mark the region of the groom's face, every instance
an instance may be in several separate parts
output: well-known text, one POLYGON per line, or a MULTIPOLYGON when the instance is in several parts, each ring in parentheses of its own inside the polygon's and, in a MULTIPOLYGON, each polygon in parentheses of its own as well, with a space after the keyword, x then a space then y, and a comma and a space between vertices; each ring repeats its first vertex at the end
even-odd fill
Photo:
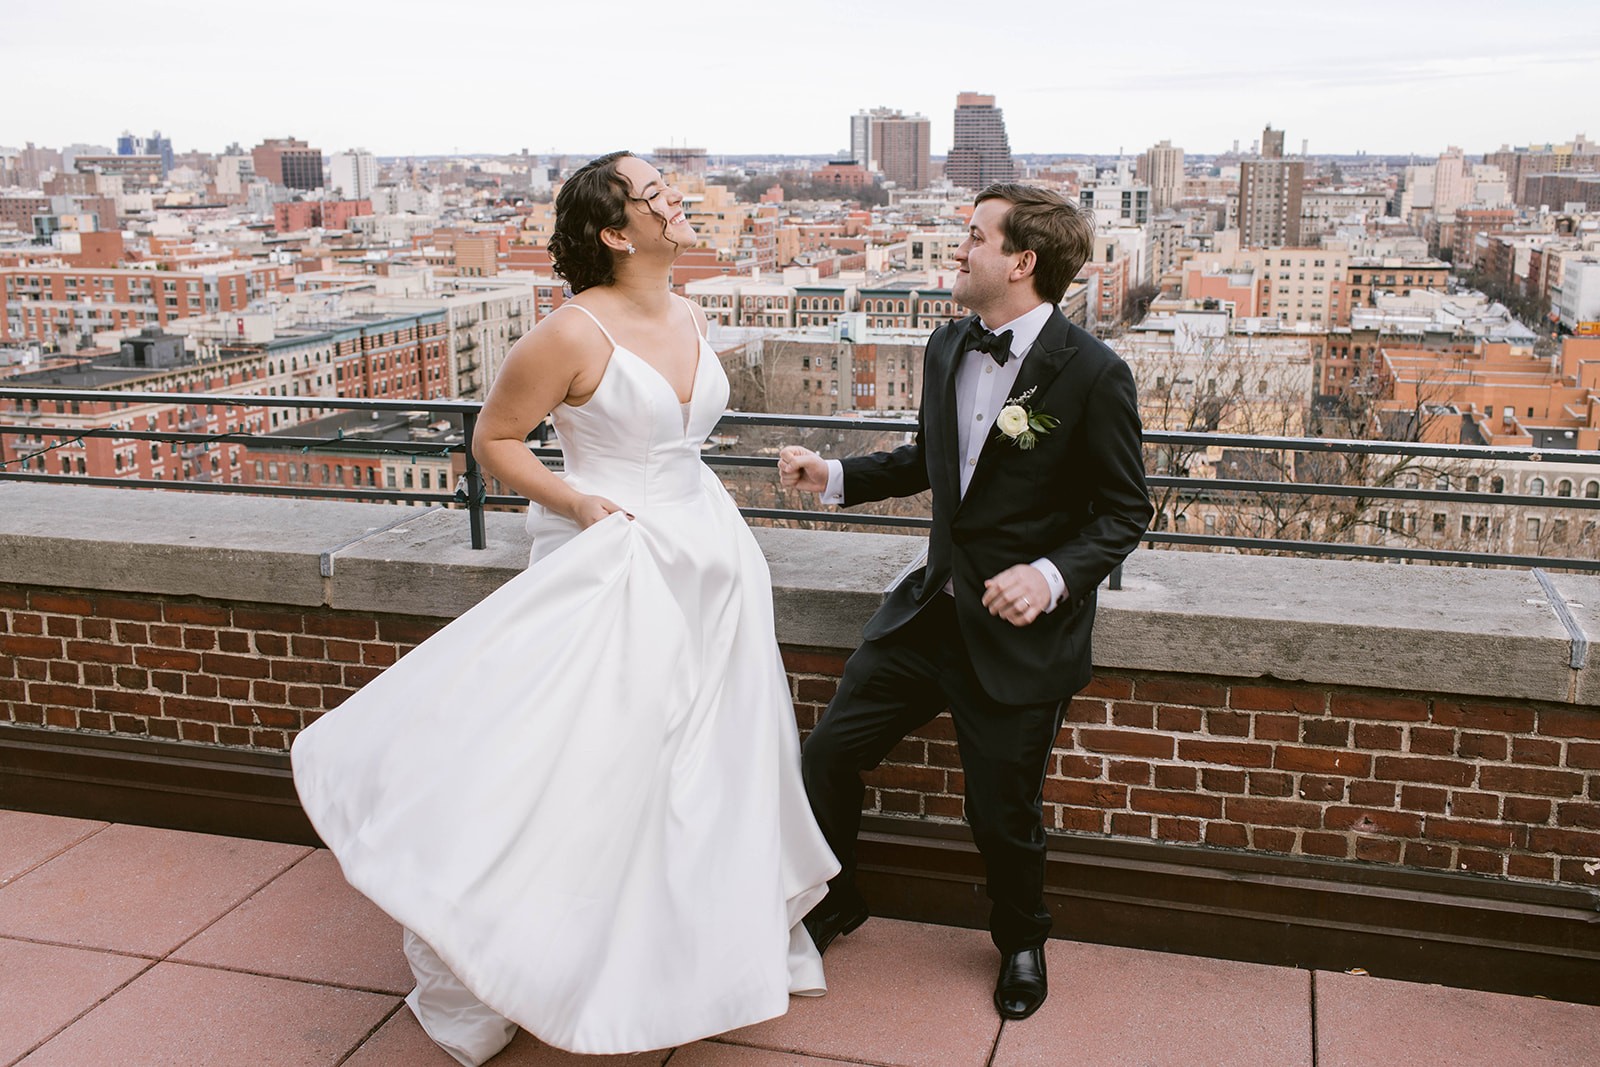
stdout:
POLYGON ((960 268, 952 289, 954 299, 968 309, 983 316, 988 309, 997 308, 1005 303, 1020 258, 1019 254, 1004 252, 1003 225, 1012 205, 1002 199, 989 199, 977 205, 970 222, 968 236, 953 254, 960 268))

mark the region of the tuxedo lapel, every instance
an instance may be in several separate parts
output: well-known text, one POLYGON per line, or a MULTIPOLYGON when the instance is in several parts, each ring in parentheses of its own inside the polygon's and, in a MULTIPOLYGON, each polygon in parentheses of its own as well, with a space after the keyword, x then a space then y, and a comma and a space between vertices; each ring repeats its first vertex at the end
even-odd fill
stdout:
MULTIPOLYGON (((1035 390, 1035 398, 1042 395, 1077 352, 1077 348, 1069 344, 1068 322, 1057 308, 1048 320, 1026 357, 1009 396, 1016 397, 1031 389, 1035 390)), ((1037 410, 1036 404, 1029 405, 1037 410)))
MULTIPOLYGON (((1068 322, 1059 309, 1054 309, 1033 345, 1028 351, 1007 399, 1018 398, 1031 389, 1035 391, 1025 406, 1036 413, 1040 410, 1041 400, 1055 379, 1077 353, 1077 348, 1069 343, 1068 322)), ((997 457, 1014 447, 1007 442, 996 439, 997 433, 992 423, 962 503, 970 497, 989 468, 999 461, 997 457)))
POLYGON ((968 323, 975 320, 977 316, 969 316, 951 324, 947 331, 942 355, 943 361, 940 371, 942 378, 938 394, 938 407, 935 413, 939 427, 938 438, 943 444, 943 454, 939 459, 939 469, 946 479, 947 499, 954 503, 960 500, 960 465, 961 461, 957 417, 957 375, 964 355, 968 323))

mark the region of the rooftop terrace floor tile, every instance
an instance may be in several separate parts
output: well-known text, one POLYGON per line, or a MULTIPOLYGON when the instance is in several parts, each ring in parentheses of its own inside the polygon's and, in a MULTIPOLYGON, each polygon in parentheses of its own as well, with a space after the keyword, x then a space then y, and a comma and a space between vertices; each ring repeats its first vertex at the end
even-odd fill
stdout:
POLYGON ((345 881, 336 860, 326 849, 313 852, 174 953, 172 959, 276 976, 405 995, 415 984, 403 952, 401 927, 345 881))
POLYGON ((27 1067, 83 1067, 90 1064, 122 1065, 171 1064, 187 1067, 237 1067, 248 1063, 281 1067, 333 1067, 380 1025, 402 1002, 397 997, 173 963, 160 963, 22 1061, 27 1067))
POLYGON ((1330 972, 1315 974, 1318 1067, 1365 1067, 1380 1063, 1447 1063, 1461 1067, 1567 1067, 1600 1063, 1600 1005, 1584 1005, 1330 972))
POLYGON ((152 965, 149 959, 0 938, 0 1036, 0 1064, 10 1064, 152 965))
POLYGON ((1078 1063, 1117 1067, 1311 1067, 1310 971, 1066 941, 1051 941, 1045 952, 1051 995, 1029 1020, 1005 1023, 993 1061, 994 1067, 1024 1067, 1078 1063))
POLYGON ((119 824, 112 825, 0 889, 0 935, 163 957, 312 851, 305 847, 119 824))
POLYGON ((787 1015, 732 1032, 718 1041, 831 1059, 908 1067, 984 1067, 993 1050, 1000 1023, 990 998, 1000 958, 986 932, 874 918, 853 933, 833 941, 824 960, 829 992, 820 998, 792 997, 787 1015))
POLYGON ((840 1064, 864 1063, 869 1061, 826 1059, 798 1054, 730 1045, 712 1041, 707 1041, 679 1048, 670 1061, 670 1067, 836 1067, 840 1064))
POLYGON ((45 862, 79 842, 106 827, 108 823, 0 809, 0 887, 4 886, 29 870, 45 862))

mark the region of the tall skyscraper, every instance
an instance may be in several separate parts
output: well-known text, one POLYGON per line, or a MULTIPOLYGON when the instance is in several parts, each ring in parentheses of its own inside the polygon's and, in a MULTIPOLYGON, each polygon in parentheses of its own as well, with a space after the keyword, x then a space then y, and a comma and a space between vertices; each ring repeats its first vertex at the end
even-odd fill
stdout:
POLYGON ((1439 157, 1436 165, 1433 209, 1436 216, 1449 218, 1460 208, 1474 200, 1472 185, 1472 171, 1461 149, 1450 145, 1439 157))
POLYGON ((1275 131, 1269 123, 1264 129, 1262 137, 1260 154, 1262 159, 1279 159, 1283 157, 1285 131, 1275 131))
POLYGON ((995 96, 968 92, 959 93, 954 116, 954 142, 947 158, 945 175, 954 185, 977 192, 998 181, 1013 181, 1017 171, 1012 159, 1001 109, 995 107, 995 96))
POLYGON ((880 107, 867 111, 863 110, 851 117, 851 157, 865 169, 878 172, 887 180, 903 188, 922 189, 929 185, 931 170, 931 124, 927 118, 919 114, 907 115, 895 109, 880 107))
POLYGON ((358 149, 334 154, 330 160, 329 184, 342 197, 353 200, 369 198, 377 183, 377 170, 374 156, 365 150, 358 149))
POLYGON ((1244 248, 1297 247, 1301 242, 1301 215, 1305 168, 1304 159, 1282 157, 1283 131, 1273 131, 1269 124, 1263 132, 1261 155, 1241 161, 1238 223, 1241 233, 1240 244, 1244 248))
POLYGON ((1151 208, 1157 212, 1169 209, 1180 197, 1184 175, 1184 149, 1171 146, 1170 140, 1164 140, 1140 155, 1137 162, 1136 176, 1150 187, 1151 208))
POLYGON ((893 114, 890 109, 878 108, 870 112, 863 110, 850 118, 850 157, 864 169, 872 169, 875 157, 872 152, 872 121, 875 114, 893 114))

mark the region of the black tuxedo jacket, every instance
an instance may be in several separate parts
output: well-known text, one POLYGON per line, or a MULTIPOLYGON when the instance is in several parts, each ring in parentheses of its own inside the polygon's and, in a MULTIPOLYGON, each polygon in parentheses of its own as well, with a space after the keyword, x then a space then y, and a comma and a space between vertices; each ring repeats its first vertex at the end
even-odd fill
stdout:
POLYGON ((1010 397, 1034 389, 1026 407, 1060 420, 1030 451, 1017 448, 991 426, 965 497, 960 494, 955 372, 963 355, 968 316, 935 330, 926 348, 922 400, 915 440, 895 450, 843 460, 845 506, 932 490, 932 526, 926 565, 895 587, 865 629, 867 639, 882 637, 904 625, 952 579, 960 630, 980 683, 991 698, 1010 705, 1064 700, 1087 684, 1091 676, 1090 640, 1099 583, 1136 547, 1153 514, 1145 483, 1134 381, 1127 365, 1103 343, 1069 321, 1056 308, 1026 356, 1010 397), (990 615, 981 603, 985 581, 1017 563, 1026 564, 1046 556, 1065 579, 1068 600, 1023 628, 990 615))

